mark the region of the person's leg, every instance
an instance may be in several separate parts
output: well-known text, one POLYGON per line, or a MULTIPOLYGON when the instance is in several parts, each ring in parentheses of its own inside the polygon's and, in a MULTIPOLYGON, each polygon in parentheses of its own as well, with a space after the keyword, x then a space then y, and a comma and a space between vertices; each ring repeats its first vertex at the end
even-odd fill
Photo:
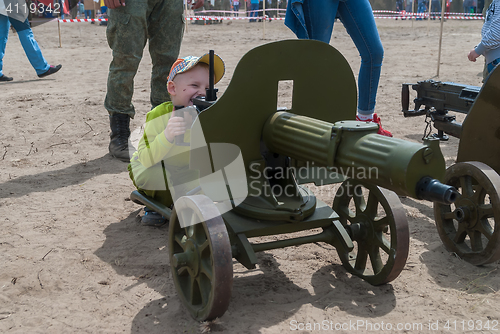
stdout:
POLYGON ((175 62, 179 55, 184 28, 183 17, 183 9, 182 2, 177 0, 159 0, 153 8, 149 8, 148 17, 149 50, 153 64, 151 78, 151 88, 150 101, 153 108, 167 101, 170 101, 170 97, 167 91, 166 86, 168 75, 173 63, 175 62))
POLYGON ((50 66, 43 56, 39 46, 35 39, 27 18, 24 22, 22 22, 12 19, 9 21, 17 32, 20 41, 26 55, 32 66, 36 70, 37 75, 41 75, 47 72, 50 68, 50 66))
MULTIPOLYGON (((257 11, 259 8, 259 4, 257 3, 252 3, 251 6, 251 10, 252 12, 250 13, 250 17, 256 17, 258 16, 258 12, 257 11)), ((256 22, 256 19, 252 19, 249 21, 253 22, 256 22)))
MULTIPOLYGON (((142 193, 147 196, 152 198, 166 206, 171 207, 173 203, 172 195, 166 183, 167 176, 160 163, 149 168, 145 168, 143 165, 136 161, 132 161, 128 166, 129 175, 135 187, 142 193)), ((160 226, 166 223, 168 221, 160 214, 146 208, 144 209, 145 213, 142 219, 142 224, 153 226, 160 226)))
MULTIPOLYGON (((71 8, 70 9, 70 14, 72 19, 76 19, 77 17, 78 11, 78 7, 79 6, 75 5, 71 8)), ((69 2, 68 3, 71 5, 69 2)))
POLYGON ((107 85, 107 92, 104 104, 110 115, 117 113, 126 114, 133 118, 135 114, 134 107, 131 102, 133 93, 133 88, 134 78, 143 55, 143 51, 147 40, 147 3, 138 1, 129 1, 126 6, 121 7, 109 10, 109 19, 106 32, 108 44, 112 51, 113 58, 110 64, 109 69, 107 85))
POLYGON ((60 6, 60 13, 61 19, 63 19, 64 21, 65 15, 65 0, 59 0, 60 6))
POLYGON ((361 0, 359 1, 350 1, 342 2, 339 7, 339 12, 341 20, 357 48, 361 57, 361 64, 358 77, 358 88, 359 92, 358 101, 358 111, 363 114, 370 114, 374 112, 376 97, 384 52, 383 47, 377 29, 370 4, 367 0, 361 0))
POLYGON ((111 131, 109 148, 110 154, 123 161, 130 161, 128 139, 130 135, 130 118, 134 117, 135 111, 132 101, 134 80, 143 52, 147 39, 147 2, 139 1, 128 1, 126 6, 109 10, 109 19, 106 32, 108 44, 112 50, 113 58, 109 67, 106 95, 104 105, 109 114, 111 131))
POLYGON ((6 45, 8 38, 9 31, 10 25, 9 20, 7 16, 0 15, 0 77, 4 76, 3 75, 3 58, 5 54, 6 45))
POLYGON ((308 29, 310 39, 318 40, 329 43, 332 35, 333 27, 339 8, 339 0, 335 0, 331 1, 309 1, 304 9, 304 15, 310 16, 308 20, 306 20, 306 25, 308 29))
MULTIPOLYGON (((339 16, 347 31, 359 51, 361 58, 361 63, 358 78, 358 115, 360 120, 373 120, 378 117, 374 114, 378 87, 384 53, 383 47, 378 33, 371 6, 368 0, 359 0, 357 1, 351 1, 341 2, 339 6, 339 16)), ((384 135, 391 135, 387 130, 384 135)))

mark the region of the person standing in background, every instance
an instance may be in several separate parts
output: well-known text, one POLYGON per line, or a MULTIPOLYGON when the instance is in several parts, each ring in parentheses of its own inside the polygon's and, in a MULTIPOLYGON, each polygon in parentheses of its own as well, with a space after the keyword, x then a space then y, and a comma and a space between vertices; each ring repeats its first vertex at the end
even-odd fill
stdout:
POLYGON ((361 59, 361 64, 358 77, 358 105, 356 119, 360 121, 373 122, 379 125, 379 134, 392 137, 390 132, 382 128, 380 119, 375 112, 376 97, 380 76, 384 52, 369 0, 289 0, 285 18, 285 25, 293 31, 298 38, 319 40, 329 44, 331 38, 334 22, 338 16, 359 52, 361 59))
POLYGON ((405 7, 406 12, 413 12, 413 0, 406 0, 406 9, 405 7))
POLYGON ((427 11, 427 1, 425 0, 418 0, 418 7, 417 12, 421 14, 422 15, 417 16, 416 20, 423 20, 423 18, 425 14, 427 11))
POLYGON ((489 75, 494 68, 500 63, 500 0, 493 0, 487 10, 484 24, 483 25, 481 33, 482 37, 480 43, 468 53, 468 59, 473 62, 481 55, 485 56, 486 68, 485 76, 489 75))
POLYGON ((72 19, 76 19, 77 17, 79 6, 78 7, 79 1, 77 0, 70 0, 68 1, 69 5, 69 11, 72 19))
POLYGON ((400 11, 404 10, 403 1, 404 0, 396 0, 396 11, 400 12, 400 11))
POLYGON ((183 2, 176 0, 152 0, 148 1, 136 0, 104 0, 104 4, 108 8, 109 16, 106 34, 108 43, 112 51, 113 58, 110 64, 107 83, 107 90, 104 105, 109 114, 111 132, 110 137, 109 152, 116 158, 125 162, 129 162, 130 158, 129 152, 130 120, 135 114, 135 110, 132 100, 134 85, 134 79, 147 42, 149 42, 149 51, 152 63, 150 101, 152 109, 160 104, 170 100, 166 85, 169 72, 172 65, 178 57, 184 29, 183 14, 183 2))
MULTIPOLYGON (((250 17, 256 17, 258 16, 258 12, 257 12, 259 8, 259 0, 250 0, 251 5, 250 10, 250 17)), ((256 19, 251 19, 248 21, 252 22, 256 22, 256 19)))
POLYGON ((16 31, 24 51, 28 59, 39 77, 42 78, 55 73, 61 69, 62 65, 53 66, 49 65, 43 56, 39 46, 35 39, 26 14, 26 16, 18 18, 25 20, 21 21, 15 18, 5 15, 8 12, 0 11, 0 81, 11 81, 14 79, 3 74, 3 58, 5 54, 9 31, 11 25, 16 31))
POLYGON ((234 15, 235 17, 239 16, 239 9, 240 5, 239 0, 233 0, 232 4, 234 12, 235 12, 234 15))
POLYGON ((441 4, 439 0, 431 0, 431 11, 435 13, 440 13, 441 11, 441 4))
POLYGON ((470 13, 472 12, 473 4, 473 0, 464 0, 463 3, 464 14, 465 13, 470 13))

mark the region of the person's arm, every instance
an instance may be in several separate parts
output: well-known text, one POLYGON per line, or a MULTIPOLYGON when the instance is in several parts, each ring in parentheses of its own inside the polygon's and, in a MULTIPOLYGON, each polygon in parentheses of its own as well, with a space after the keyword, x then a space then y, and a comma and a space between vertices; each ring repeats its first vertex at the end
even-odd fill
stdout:
POLYGON ((171 113, 167 113, 146 122, 143 138, 141 140, 139 144, 137 156, 140 163, 147 168, 148 168, 158 163, 165 158, 165 157, 174 146, 175 137, 179 135, 184 135, 187 129, 185 121, 183 117, 176 117, 171 113))
POLYGON ((485 50, 490 50, 495 49, 500 47, 500 13, 494 13, 492 18, 490 23, 489 21, 489 28, 483 33, 481 41, 474 49, 477 54, 484 55, 485 50))
POLYGON ((173 141, 169 141, 165 136, 164 132, 173 113, 167 113, 147 121, 144 130, 144 134, 139 143, 137 151, 137 159, 144 167, 148 168, 157 164, 165 157, 174 146, 173 141))
POLYGON ((468 59, 473 62, 477 61, 475 60, 481 55, 477 53, 475 49, 473 49, 469 52, 468 57, 468 59))

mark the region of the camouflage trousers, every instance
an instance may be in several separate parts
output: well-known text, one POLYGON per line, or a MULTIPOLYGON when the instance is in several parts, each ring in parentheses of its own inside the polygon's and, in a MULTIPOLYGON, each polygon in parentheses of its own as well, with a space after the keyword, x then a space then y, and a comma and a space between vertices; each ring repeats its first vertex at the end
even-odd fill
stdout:
POLYGON ((106 34, 108 43, 113 53, 113 59, 110 65, 107 84, 107 92, 104 104, 110 115, 117 113, 123 113, 134 117, 135 111, 132 101, 135 76, 147 42, 149 42, 149 51, 152 61, 151 88, 150 101, 153 108, 160 104, 170 100, 166 85, 169 72, 172 65, 178 57, 184 29, 183 8, 183 2, 178 0, 127 0, 126 6, 113 9, 109 9, 109 16, 106 34))

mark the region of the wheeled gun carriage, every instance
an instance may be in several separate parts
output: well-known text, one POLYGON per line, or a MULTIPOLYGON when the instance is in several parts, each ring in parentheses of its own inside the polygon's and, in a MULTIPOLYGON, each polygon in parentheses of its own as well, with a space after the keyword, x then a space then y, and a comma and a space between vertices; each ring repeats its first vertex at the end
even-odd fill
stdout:
POLYGON ((162 204, 135 191, 131 194, 132 201, 145 205, 169 218, 169 236, 168 245, 173 278, 179 297, 195 319, 206 320, 224 315, 230 301, 233 276, 233 258, 250 270, 258 263, 256 252, 315 242, 324 242, 334 246, 346 270, 374 285, 390 282, 400 274, 406 262, 409 246, 409 232, 405 213, 397 194, 449 204, 456 200, 455 188, 439 183, 445 172, 445 162, 436 139, 430 139, 421 144, 377 135, 378 124, 355 122, 357 91, 354 77, 347 62, 339 52, 326 43, 307 40, 289 40, 264 45, 251 50, 241 59, 225 92, 218 101, 200 113, 193 127, 201 126, 205 138, 198 142, 191 136, 191 168, 198 171, 202 193, 178 198, 172 211, 162 204), (313 183, 324 186, 342 182, 331 207, 318 199, 302 184, 313 183), (277 104, 279 82, 293 80, 292 108, 283 111, 277 104), (218 195, 209 189, 215 174, 223 181, 218 195), (260 242, 252 238, 280 234, 276 241, 260 242), (243 179, 235 178, 231 168, 239 165, 244 172, 243 179), (239 191, 235 185, 244 185, 244 195, 239 191))
POLYGON ((405 117, 424 115, 429 118, 438 132, 432 136, 442 140, 448 140, 447 134, 460 139, 456 163, 446 170, 444 182, 455 187, 460 194, 455 203, 449 205, 434 203, 434 213, 437 227, 440 237, 447 249, 472 264, 479 265, 495 262, 500 259, 500 175, 500 70, 495 68, 481 87, 429 80, 419 82, 415 84, 402 84, 402 110, 405 117), (414 110, 409 110, 410 85, 416 93, 414 110), (462 123, 457 122, 452 112, 465 113, 466 117, 462 123))

